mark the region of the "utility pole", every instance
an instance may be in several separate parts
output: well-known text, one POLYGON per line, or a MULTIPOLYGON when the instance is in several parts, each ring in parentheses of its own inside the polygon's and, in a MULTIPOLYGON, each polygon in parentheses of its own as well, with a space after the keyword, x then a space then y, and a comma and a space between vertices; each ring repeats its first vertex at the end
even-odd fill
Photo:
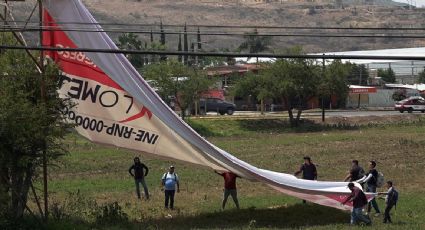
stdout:
MULTIPOLYGON (((322 115, 322 122, 325 122, 325 107, 324 100, 324 96, 323 94, 321 99, 322 115)), ((322 76, 324 80, 325 77, 325 54, 323 54, 322 65, 322 76)))
MULTIPOLYGON (((362 82, 362 67, 363 66, 359 65, 359 86, 361 86, 362 82)), ((359 92, 358 101, 358 109, 360 109, 360 105, 361 95, 359 92)))
MULTIPOLYGON (((49 212, 48 207, 48 179, 47 164, 46 139, 44 139, 44 145, 42 161, 43 167, 43 177, 44 209, 44 221, 47 222, 48 220, 49 212)), ((42 49, 40 52, 40 64, 39 64, 41 72, 41 96, 45 107, 47 98, 45 85, 44 72, 45 72, 44 65, 44 53, 42 49)), ((42 0, 38 0, 39 12, 39 25, 40 29, 39 34, 40 45, 42 48, 43 44, 43 7, 42 0)))

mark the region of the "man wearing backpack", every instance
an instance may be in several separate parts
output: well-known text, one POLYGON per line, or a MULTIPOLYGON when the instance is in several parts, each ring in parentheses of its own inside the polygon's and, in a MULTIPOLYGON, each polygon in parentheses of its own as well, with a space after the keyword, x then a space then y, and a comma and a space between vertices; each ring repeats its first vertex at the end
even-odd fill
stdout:
POLYGON ((364 206, 368 203, 367 198, 363 191, 355 186, 351 181, 348 185, 348 187, 351 191, 352 192, 343 203, 340 204, 344 205, 348 202, 353 202, 353 208, 351 214, 351 219, 350 223, 354 225, 355 224, 360 221, 366 223, 366 225, 370 225, 372 223, 370 219, 367 217, 363 215, 362 210, 364 206))
POLYGON ((165 200, 165 207, 167 210, 169 206, 171 208, 169 209, 174 209, 174 197, 176 189, 176 185, 178 194, 180 192, 179 185, 179 180, 178 175, 174 172, 175 168, 171 165, 168 172, 164 173, 164 174, 162 178, 162 186, 164 186, 165 200))
MULTIPOLYGON (((367 187, 366 188, 366 192, 369 192, 376 193, 378 177, 378 171, 374 168, 376 168, 376 162, 374 161, 370 161, 369 164, 369 171, 365 180, 367 187)), ((373 198, 368 205, 367 213, 370 213, 372 205, 376 212, 375 216, 379 216, 380 212, 378 205, 375 198, 373 198)))
POLYGON ((398 192, 394 189, 392 181, 388 181, 386 182, 388 190, 385 198, 386 208, 385 206, 384 218, 383 223, 392 223, 390 212, 392 208, 392 207, 396 206, 398 199, 398 192))
POLYGON ((350 182, 359 180, 360 179, 364 176, 365 173, 363 168, 359 166, 359 164, 358 160, 352 160, 352 166, 349 172, 349 173, 344 180, 344 181, 348 181, 349 180, 350 182))

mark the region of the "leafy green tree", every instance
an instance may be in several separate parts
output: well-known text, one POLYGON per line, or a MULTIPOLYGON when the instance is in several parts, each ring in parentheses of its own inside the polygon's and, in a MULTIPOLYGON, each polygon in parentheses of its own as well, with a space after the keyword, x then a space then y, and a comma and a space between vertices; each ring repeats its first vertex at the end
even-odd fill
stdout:
POLYGON ((388 83, 395 83, 396 81, 396 79, 395 72, 390 68, 386 69, 378 69, 378 77, 381 77, 382 80, 388 83))
MULTIPOLYGON (((246 50, 250 53, 254 53, 254 54, 263 52, 264 51, 268 50, 271 43, 271 37, 267 36, 259 36, 258 33, 257 29, 255 29, 251 32, 247 33, 244 36, 245 41, 240 44, 238 48, 239 51, 246 50)), ((257 61, 258 63, 258 59, 257 57, 257 61)))
MULTIPOLYGON (((164 48, 166 45, 166 37, 163 26, 162 19, 160 22, 160 43, 164 48)), ((164 55, 161 55, 160 58, 161 61, 164 61, 168 58, 164 55)))
POLYGON ((272 79, 275 84, 276 89, 275 94, 276 97, 280 97, 285 103, 289 116, 290 122, 292 126, 298 126, 301 116, 303 110, 307 108, 307 101, 312 97, 316 95, 319 82, 319 76, 320 70, 313 60, 303 59, 279 59, 269 67, 271 68, 266 69, 266 74, 272 79), (294 117, 293 110, 295 107, 297 110, 297 115, 294 117))
POLYGON ((339 60, 335 60, 330 64, 325 67, 325 74, 320 76, 320 83, 318 86, 318 96, 325 98, 329 98, 333 95, 337 97, 337 107, 341 107, 345 105, 349 90, 348 84, 349 84, 347 79, 350 74, 351 68, 352 66, 349 64, 344 64, 339 60))
MULTIPOLYGON (((138 37, 136 34, 132 33, 125 33, 121 35, 120 35, 118 39, 118 44, 117 44, 120 49, 127 50, 144 50, 143 43, 138 37)), ((138 69, 144 66, 145 62, 145 57, 139 54, 126 54, 127 59, 129 60, 136 69, 138 69)))
POLYGON ((367 81, 369 78, 369 72, 365 65, 361 64, 362 65, 358 65, 353 63, 346 63, 346 65, 350 66, 350 73, 348 77, 348 80, 349 84, 354 85, 367 85, 367 81))
POLYGON ((42 162, 43 151, 46 153, 48 161, 53 160, 67 152, 63 139, 69 131, 70 125, 65 123, 64 112, 72 106, 68 100, 60 98, 57 92, 59 85, 59 70, 52 65, 47 65, 44 74, 38 73, 33 62, 25 52, 8 50, 0 54, 0 138, 0 197, 2 197, 0 211, 5 211, 11 220, 22 217, 28 200, 28 192, 32 182, 36 177, 42 162))
POLYGON ((422 71, 418 73, 418 78, 417 83, 423 83, 421 84, 425 83, 425 70, 422 70, 422 71))
POLYGON ((261 113, 264 114, 264 100, 274 98, 274 93, 276 90, 274 87, 275 85, 272 78, 267 75, 261 73, 257 75, 252 72, 248 73, 236 83, 233 89, 233 93, 238 96, 245 97, 250 95, 256 98, 260 102, 261 106, 261 113))
POLYGON ((205 72, 197 69, 186 66, 180 62, 172 61, 168 61, 166 62, 161 62, 149 65, 145 69, 144 75, 146 79, 151 81, 151 85, 156 88, 158 93, 165 101, 169 101, 169 98, 172 97, 176 99, 176 103, 182 111, 182 117, 185 118, 185 111, 198 101, 201 93, 209 89, 209 87, 212 83, 208 78, 205 72))
MULTIPOLYGON (((179 34, 178 43, 178 51, 181 52, 182 50, 182 45, 181 34, 179 34)), ((180 62, 181 64, 182 60, 182 55, 178 55, 178 62, 180 62)))
MULTIPOLYGON (((187 27, 185 22, 184 28, 183 43, 184 52, 188 52, 189 50, 188 38, 187 31, 187 27)), ((185 66, 186 65, 188 64, 188 55, 184 55, 183 58, 185 66)))

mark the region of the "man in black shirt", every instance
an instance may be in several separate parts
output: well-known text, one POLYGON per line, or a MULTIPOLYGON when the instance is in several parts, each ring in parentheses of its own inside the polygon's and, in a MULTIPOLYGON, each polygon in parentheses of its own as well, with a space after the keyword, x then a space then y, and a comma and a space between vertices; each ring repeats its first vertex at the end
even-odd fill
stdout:
MULTIPOLYGON (((366 192, 371 192, 376 193, 377 185, 378 172, 375 168, 376 166, 376 162, 374 161, 370 161, 369 164, 369 171, 365 180, 367 186, 366 188, 366 192)), ((380 213, 380 211, 377 203, 375 199, 375 198, 371 200, 368 205, 368 213, 370 213, 372 205, 376 212, 375 216, 378 216, 380 213)))
POLYGON ((348 181, 349 180, 350 182, 359 180, 360 179, 364 176, 364 170, 363 168, 359 166, 358 160, 353 160, 352 162, 352 166, 349 172, 349 173, 344 180, 344 181, 348 181))
MULTIPOLYGON (((299 169, 299 170, 294 173, 295 176, 299 175, 302 171, 303 175, 302 179, 309 180, 317 180, 317 170, 315 165, 311 162, 311 158, 309 156, 305 156, 304 159, 304 164, 301 165, 299 169)), ((305 199, 304 201, 303 199, 303 203, 306 203, 305 199)))
POLYGON ((149 194, 148 189, 146 183, 144 179, 148 174, 149 170, 145 164, 141 163, 139 157, 135 157, 134 160, 134 164, 129 168, 129 172, 132 177, 134 177, 136 186, 136 192, 139 200, 140 198, 141 200, 139 184, 143 184, 142 185, 144 189, 145 198, 148 199, 149 199, 149 194), (134 171, 134 175, 133 173, 132 171, 134 171))

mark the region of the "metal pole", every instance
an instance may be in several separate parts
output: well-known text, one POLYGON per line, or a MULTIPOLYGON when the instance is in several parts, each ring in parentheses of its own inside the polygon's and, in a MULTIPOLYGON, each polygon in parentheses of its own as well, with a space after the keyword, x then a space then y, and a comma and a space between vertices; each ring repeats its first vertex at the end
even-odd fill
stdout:
MULTIPOLYGON (((45 144, 43 152, 43 157, 42 161, 43 167, 43 178, 44 206, 44 218, 45 222, 47 222, 49 214, 48 205, 48 181, 47 162, 46 143, 43 144, 45 144)), ((40 59, 41 75, 42 79, 41 84, 41 93, 42 99, 45 104, 46 100, 46 92, 44 78, 44 56, 43 50, 41 50, 40 55, 40 59)), ((38 0, 39 8, 39 24, 40 28, 39 35, 40 45, 42 48, 43 44, 43 7, 42 0, 38 0)), ((46 140, 43 141, 46 142, 46 140)))
MULTIPOLYGON (((359 85, 362 85, 362 67, 363 66, 359 65, 359 85)), ((359 92, 358 101, 358 109, 360 109, 360 105, 361 95, 359 92)))
MULTIPOLYGON (((322 115, 322 122, 325 122, 325 111, 324 98, 324 94, 321 99, 322 115)), ((322 77, 325 78, 325 54, 323 54, 322 65, 322 77)))

